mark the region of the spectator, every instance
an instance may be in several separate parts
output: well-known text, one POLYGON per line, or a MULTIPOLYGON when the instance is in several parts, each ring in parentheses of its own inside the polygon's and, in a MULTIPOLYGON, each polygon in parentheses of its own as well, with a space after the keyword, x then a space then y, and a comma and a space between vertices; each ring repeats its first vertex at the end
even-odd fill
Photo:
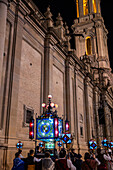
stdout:
POLYGON ((84 158, 85 160, 82 164, 82 168, 80 169, 85 170, 94 170, 98 167, 96 166, 100 164, 100 163, 94 156, 94 159, 90 159, 90 154, 87 152, 86 151, 84 158))
POLYGON ((24 160, 23 162, 20 158, 20 155, 18 151, 16 154, 15 152, 15 159, 13 161, 13 166, 12 170, 24 170, 24 160))
POLYGON ((77 170, 81 170, 81 168, 83 161, 81 160, 82 156, 81 154, 78 154, 76 159, 74 163, 74 167, 75 166, 77 170))
POLYGON ((97 150, 97 154, 96 158, 100 161, 100 165, 97 166, 97 169, 100 170, 106 170, 107 168, 107 162, 106 158, 107 160, 107 155, 101 153, 101 149, 99 147, 97 150))
POLYGON ((42 159, 36 159, 38 158, 34 157, 34 150, 30 150, 29 156, 25 159, 25 169, 27 169, 28 165, 34 165, 36 161, 37 162, 38 162, 42 159))
POLYGON ((24 158, 22 154, 22 150, 20 148, 19 151, 18 151, 20 155, 20 159, 24 158))
POLYGON ((76 170, 76 167, 72 164, 71 160, 67 159, 66 158, 66 151, 63 149, 62 148, 59 154, 59 158, 60 157, 55 163, 55 169, 58 170, 66 170, 70 168, 72 170, 76 170))
POLYGON ((42 159, 42 170, 53 170, 55 168, 55 164, 54 163, 50 157, 50 153, 49 152, 45 152, 45 158, 42 159))

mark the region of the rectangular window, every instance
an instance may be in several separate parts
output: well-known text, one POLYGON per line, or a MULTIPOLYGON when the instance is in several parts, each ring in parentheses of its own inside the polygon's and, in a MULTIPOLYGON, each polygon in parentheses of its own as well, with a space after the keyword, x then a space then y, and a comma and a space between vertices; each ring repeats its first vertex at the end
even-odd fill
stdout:
POLYGON ((83 127, 80 127, 80 135, 83 136, 83 127))
POLYGON ((23 123, 24 127, 28 127, 30 122, 30 120, 34 115, 34 110, 31 108, 24 105, 24 122, 23 123))

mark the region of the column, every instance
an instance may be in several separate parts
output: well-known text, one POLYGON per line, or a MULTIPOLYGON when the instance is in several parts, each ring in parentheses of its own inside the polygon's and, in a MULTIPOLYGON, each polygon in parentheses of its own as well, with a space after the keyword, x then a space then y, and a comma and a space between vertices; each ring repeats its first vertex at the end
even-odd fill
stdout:
POLYGON ((88 1, 89 5, 89 12, 90 14, 93 13, 93 7, 92 0, 90 0, 88 1))
POLYGON ((79 0, 79 17, 83 17, 84 16, 83 7, 83 0, 79 0))
POLYGON ((87 141, 89 141, 91 137, 91 123, 89 117, 90 117, 89 113, 90 115, 89 110, 89 91, 88 86, 89 88, 89 82, 88 77, 86 77, 85 82, 85 103, 86 117, 87 131, 87 141))
MULTIPOLYGON (((70 122, 70 111, 71 113, 70 108, 70 69, 69 62, 69 58, 67 58, 66 63, 66 117, 70 122)), ((71 127, 71 126, 70 125, 70 127, 71 127)), ((71 130, 71 129, 70 128, 70 130, 71 130)))
POLYGON ((99 123, 98 110, 98 96, 96 88, 94 88, 93 93, 94 105, 94 109, 95 123, 96 137, 97 142, 98 146, 100 146, 100 142, 99 133, 99 123))
POLYGON ((4 50, 5 38, 6 26, 7 12, 7 0, 0 0, 0 89, 1 87, 2 76, 3 62, 4 50))

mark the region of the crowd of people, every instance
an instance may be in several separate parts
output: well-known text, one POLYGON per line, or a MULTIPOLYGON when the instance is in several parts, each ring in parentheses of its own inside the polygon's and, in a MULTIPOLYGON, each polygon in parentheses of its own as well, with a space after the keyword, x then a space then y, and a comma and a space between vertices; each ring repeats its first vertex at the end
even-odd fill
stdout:
POLYGON ((113 170, 113 154, 112 150, 108 149, 109 150, 102 150, 99 148, 98 147, 96 154, 87 152, 84 154, 84 158, 82 158, 82 155, 75 152, 75 149, 72 149, 67 152, 64 148, 60 149, 60 151, 54 150, 54 155, 51 154, 51 152, 43 150, 39 150, 39 147, 36 151, 37 154, 35 154, 34 150, 30 150, 30 151, 27 158, 24 158, 22 154, 22 150, 19 150, 16 154, 15 152, 15 157, 13 161, 13 166, 12 170, 113 170))

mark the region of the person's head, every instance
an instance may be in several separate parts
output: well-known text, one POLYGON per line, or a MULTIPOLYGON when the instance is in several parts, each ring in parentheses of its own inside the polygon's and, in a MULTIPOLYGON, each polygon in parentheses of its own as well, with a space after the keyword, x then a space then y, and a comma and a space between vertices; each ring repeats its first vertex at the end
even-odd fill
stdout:
POLYGON ((34 156, 34 150, 30 150, 30 156, 34 156))
POLYGON ((77 158, 80 159, 82 158, 82 155, 81 154, 77 154, 77 158))
POLYGON ((90 155, 87 151, 84 156, 84 158, 85 160, 90 159, 90 155))
POLYGON ((19 158, 20 157, 20 153, 18 152, 15 153, 15 158, 19 158))
POLYGON ((72 153, 75 153, 75 149, 73 147, 71 150, 72 153))
POLYGON ((100 154, 101 152, 101 148, 97 148, 97 154, 100 154))
POLYGON ((50 158, 50 153, 49 152, 45 152, 45 156, 46 158, 50 158))
POLYGON ((65 149, 61 149, 60 153, 59 154, 60 158, 64 158, 66 156, 66 152, 65 149))
POLYGON ((20 154, 22 154, 22 150, 20 148, 18 152, 20 154))

